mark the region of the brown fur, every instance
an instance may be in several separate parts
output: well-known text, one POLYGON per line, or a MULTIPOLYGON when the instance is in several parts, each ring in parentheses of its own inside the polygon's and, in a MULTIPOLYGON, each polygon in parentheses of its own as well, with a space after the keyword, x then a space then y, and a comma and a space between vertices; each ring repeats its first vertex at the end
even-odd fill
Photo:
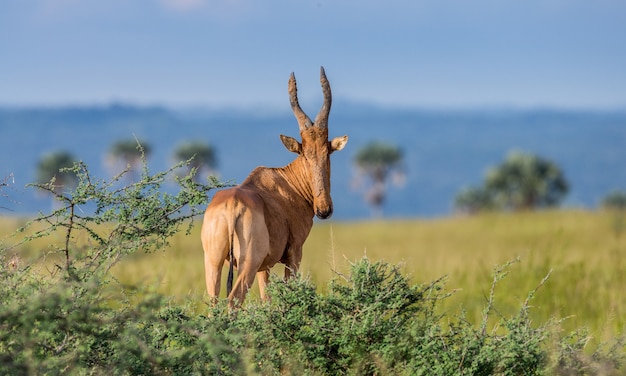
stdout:
POLYGON ((323 219, 332 216, 333 208, 330 193, 330 154, 343 148, 347 142, 347 136, 338 137, 329 142, 327 124, 331 101, 330 87, 322 67, 321 80, 324 96, 324 103, 314 124, 300 108, 297 99, 295 78, 292 73, 289 83, 290 101, 300 127, 301 143, 294 139, 283 135, 279 136, 286 148, 299 155, 289 164, 281 168, 256 167, 240 186, 217 192, 206 209, 201 234, 204 256, 207 292, 211 297, 216 298, 220 291, 221 273, 224 261, 229 260, 238 269, 238 276, 228 297, 230 304, 241 304, 256 275, 258 279, 261 298, 265 300, 265 287, 268 280, 270 268, 279 262, 285 264, 285 279, 298 271, 302 257, 302 246, 312 227, 314 214, 323 219), (230 249, 235 260, 230 260, 230 249))

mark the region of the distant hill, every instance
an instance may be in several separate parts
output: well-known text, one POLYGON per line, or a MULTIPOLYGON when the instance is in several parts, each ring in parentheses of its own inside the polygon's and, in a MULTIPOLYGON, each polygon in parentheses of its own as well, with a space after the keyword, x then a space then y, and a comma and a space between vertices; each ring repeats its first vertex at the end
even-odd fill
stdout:
MULTIPOLYGON (((352 159, 359 148, 370 141, 377 139, 397 144, 404 150, 407 178, 404 188, 391 187, 384 211, 387 217, 429 217, 451 214, 453 197, 463 187, 480 183, 488 167, 497 165, 512 148, 536 153, 554 161, 562 167, 572 188, 565 205, 594 208, 605 194, 614 189, 626 189, 626 112, 600 112, 541 110, 501 110, 445 111, 390 109, 338 102, 333 105, 329 127, 331 137, 348 133, 350 140, 346 149, 333 155, 332 187, 336 219, 356 219, 369 217, 370 212, 359 193, 354 191, 352 159)), ((279 133, 298 137, 298 128, 292 113, 266 113, 233 109, 229 110, 194 109, 178 110, 161 107, 139 107, 117 104, 106 106, 50 108, 0 108, 0 178, 13 173, 16 184, 6 192, 11 200, 0 197, 0 206, 13 211, 2 210, 0 214, 29 214, 49 210, 49 201, 23 186, 34 181, 36 164, 44 153, 61 150, 69 151, 87 163, 93 175, 108 178, 112 173, 105 168, 104 157, 114 142, 134 136, 151 144, 153 152, 148 161, 153 172, 162 171, 172 164, 171 155, 178 144, 190 140, 206 140, 217 148, 220 179, 241 182, 256 165, 283 166, 293 159, 293 155, 285 150, 279 139, 279 133)))

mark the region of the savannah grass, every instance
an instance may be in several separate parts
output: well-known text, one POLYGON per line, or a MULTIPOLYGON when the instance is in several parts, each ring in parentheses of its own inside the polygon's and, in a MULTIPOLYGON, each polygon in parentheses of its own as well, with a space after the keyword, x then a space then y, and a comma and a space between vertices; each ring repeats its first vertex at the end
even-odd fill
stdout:
MULTIPOLYGON (((552 318, 567 318, 562 323, 564 331, 587 326, 596 339, 605 339, 624 331, 626 324, 626 295, 622 292, 626 283, 626 232, 619 227, 619 213, 608 211, 557 210, 519 213, 491 213, 468 217, 463 216, 434 219, 405 219, 352 222, 317 222, 305 244, 301 274, 311 279, 323 293, 327 282, 340 273, 347 273, 351 263, 365 256, 371 260, 399 264, 414 283, 424 283, 446 276, 446 289, 455 292, 441 308, 454 312, 465 310, 469 321, 478 322, 488 294, 494 267, 516 259, 507 277, 500 282, 495 292, 498 311, 505 315, 515 311, 526 296, 549 272, 551 276, 534 299, 530 317, 540 322, 552 318)), ((193 303, 200 311, 205 305, 203 255, 199 239, 199 226, 195 226, 187 236, 184 231, 172 237, 163 252, 131 254, 114 267, 113 274, 124 284, 150 286, 160 293, 193 303)), ((63 242, 63 234, 57 234, 49 238, 28 243, 21 254, 33 256, 51 247, 50 240, 63 242)), ((7 235, 24 220, 3 218, 0 222, 0 231, 7 235)), ((272 270, 274 274, 282 275, 284 268, 279 265, 272 270)), ((255 286, 250 292, 250 298, 258 299, 258 291, 255 286)))
MULTIPOLYGON (((557 211, 495 214, 439 219, 316 223, 306 245, 301 278, 284 283, 275 275, 268 291, 272 301, 265 305, 252 296, 238 312, 229 312, 224 302, 206 305, 199 227, 187 227, 211 186, 198 190, 190 176, 180 181, 181 191, 175 197, 160 193, 160 185, 172 171, 151 175, 145 170, 140 181, 122 189, 91 180, 85 165, 78 165, 80 185, 72 195, 62 196, 65 207, 29 223, 24 230, 0 242, 0 373, 44 374, 59 370, 80 374, 408 374, 474 375, 561 374, 617 374, 624 366, 624 260, 623 218, 615 212, 557 211), (91 200, 101 208, 94 217, 76 213, 76 205, 91 200), (593 337, 597 346, 587 346, 593 337)), ((0 228, 8 232, 24 224, 23 220, 3 217, 0 228)))
POLYGON ((586 326, 600 339, 623 331, 626 326, 626 295, 623 290, 626 285, 626 235, 615 225, 619 218, 619 213, 606 211, 594 212, 575 210, 518 213, 493 213, 472 217, 454 217, 430 220, 398 220, 374 222, 317 224, 306 244, 302 270, 304 274, 309 273, 313 280, 321 282, 330 279, 332 272, 329 265, 342 265, 341 259, 355 260, 365 255, 372 260, 384 260, 392 264, 401 263, 414 282, 425 282, 447 275, 447 289, 458 290, 447 302, 445 308, 451 310, 466 309, 470 321, 477 322, 481 316, 481 310, 485 303, 493 268, 509 261, 519 259, 519 263, 512 266, 509 274, 495 290, 498 311, 509 315, 526 297, 527 293, 538 285, 544 276, 550 273, 550 277, 532 302, 531 318, 541 321, 554 317, 567 318, 562 324, 566 330, 586 326))
MULTIPOLYGON (((468 217, 450 217, 435 219, 416 219, 349 222, 317 222, 305 244, 301 274, 311 279, 322 293, 329 281, 340 273, 346 274, 351 263, 365 256, 370 260, 399 264, 414 283, 425 283, 446 276, 446 289, 455 293, 440 307, 450 312, 465 310, 469 321, 479 323, 488 294, 494 267, 516 259, 506 278, 499 283, 495 291, 496 309, 506 316, 517 310, 529 291, 535 288, 549 272, 549 277, 533 301, 529 316, 538 323, 553 318, 567 318, 560 324, 567 331, 582 327, 588 328, 595 340, 602 340, 623 332, 626 325, 626 295, 623 290, 626 285, 626 234, 616 227, 618 213, 607 211, 558 210, 520 213, 492 213, 468 217)), ((190 302, 200 310, 204 309, 206 300, 202 251, 199 239, 199 226, 195 226, 189 235, 182 232, 172 237, 167 248, 161 252, 132 254, 114 267, 113 273, 123 284, 150 286, 160 293, 190 302)), ((256 285, 250 292, 250 299, 259 299, 256 285)), ((282 276, 284 268, 276 265, 272 273, 282 276)), ((9 229, 11 221, 4 219, 2 228, 9 229)))

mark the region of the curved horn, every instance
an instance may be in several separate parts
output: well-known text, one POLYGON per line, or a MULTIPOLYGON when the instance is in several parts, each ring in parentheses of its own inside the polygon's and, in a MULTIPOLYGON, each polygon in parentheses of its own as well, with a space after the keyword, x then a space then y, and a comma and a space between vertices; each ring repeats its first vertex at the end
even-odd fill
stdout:
POLYGON ((322 128, 328 128, 328 119, 330 111, 332 101, 332 97, 330 85, 325 73, 323 65, 320 70, 320 80, 322 88, 324 99, 322 106, 315 120, 315 125, 322 128))
POLYGON ((290 103, 295 116, 298 122, 301 132, 306 129, 312 126, 311 120, 301 108, 298 101, 297 94, 297 88, 295 76, 292 71, 289 81, 288 86, 288 90, 290 98, 290 103))

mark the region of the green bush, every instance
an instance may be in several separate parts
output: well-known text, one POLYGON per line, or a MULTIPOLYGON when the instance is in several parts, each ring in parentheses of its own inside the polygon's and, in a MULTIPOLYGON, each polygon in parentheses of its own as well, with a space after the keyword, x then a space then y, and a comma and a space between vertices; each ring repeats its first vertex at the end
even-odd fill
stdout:
POLYGON ((601 206, 606 209, 614 210, 618 211, 622 211, 626 210, 626 191, 615 190, 615 191, 609 193, 603 198, 601 202, 601 206))
POLYGON ((507 272, 508 264, 496 269, 480 326, 470 324, 461 313, 442 312, 440 305, 449 296, 444 279, 413 286, 398 266, 362 259, 353 263, 347 276, 337 273, 322 295, 309 280, 299 277, 286 282, 274 277, 267 290, 271 301, 264 303, 249 300, 243 308, 230 312, 223 301, 207 306, 205 314, 197 314, 193 308, 139 286, 122 286, 108 272, 118 260, 135 252, 159 250, 176 233, 204 208, 208 191, 221 185, 215 181, 203 186, 194 182, 191 175, 178 180, 178 194, 163 194, 162 184, 173 175, 173 169, 152 176, 145 167, 140 182, 119 187, 119 176, 108 182, 92 180, 86 166, 79 163, 73 167, 80 182, 74 191, 60 194, 44 184, 38 186, 55 194, 64 207, 34 220, 45 225, 22 242, 62 233, 65 241, 50 252, 59 254, 49 274, 37 271, 44 260, 16 263, 5 246, 0 257, 0 374, 92 374, 133 375, 137 374, 178 375, 196 374, 235 375, 254 374, 273 375, 472 375, 617 374, 623 371, 625 343, 621 337, 591 353, 586 348, 588 337, 583 330, 563 336, 558 331, 558 321, 536 324, 529 320, 530 303, 537 290, 533 290, 513 317, 499 315, 493 292, 507 272), (86 214, 76 208, 92 205, 94 213, 86 214))

